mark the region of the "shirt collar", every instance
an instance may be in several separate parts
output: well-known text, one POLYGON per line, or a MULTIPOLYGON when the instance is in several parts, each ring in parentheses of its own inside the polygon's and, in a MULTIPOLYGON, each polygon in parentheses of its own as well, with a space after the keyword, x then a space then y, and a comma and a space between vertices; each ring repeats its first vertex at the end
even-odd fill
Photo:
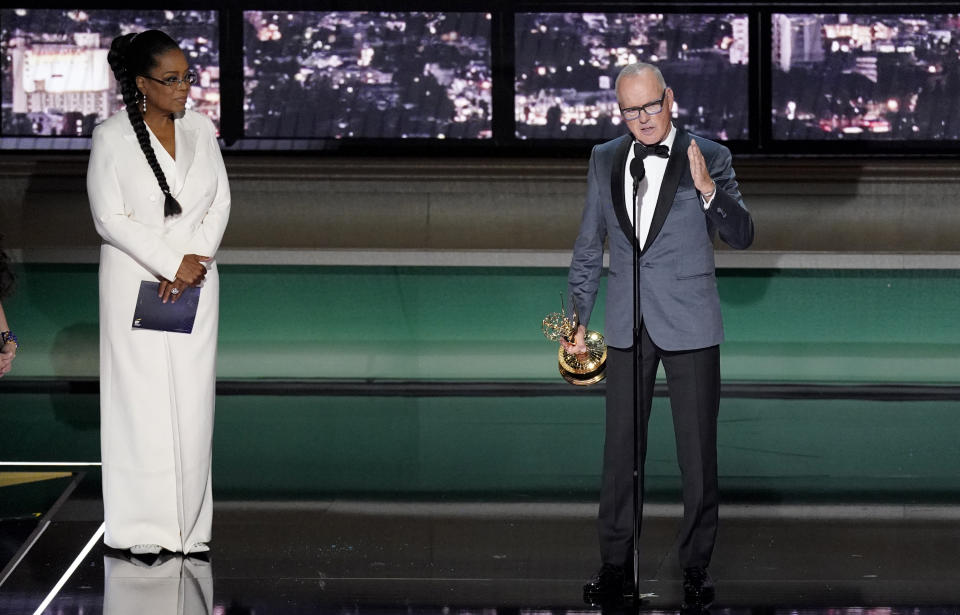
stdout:
MULTIPOLYGON (((668 146, 672 155, 673 149, 673 145, 677 132, 675 127, 671 121, 669 133, 662 141, 655 145, 662 144, 668 146)), ((633 149, 631 146, 628 156, 628 160, 632 159, 633 155, 633 149)), ((635 139, 634 137, 633 142, 635 144, 640 142, 635 139)))
POLYGON ((670 130, 667 136, 661 143, 665 145, 670 149, 672 154, 673 145, 677 132, 676 128, 671 121, 670 130))

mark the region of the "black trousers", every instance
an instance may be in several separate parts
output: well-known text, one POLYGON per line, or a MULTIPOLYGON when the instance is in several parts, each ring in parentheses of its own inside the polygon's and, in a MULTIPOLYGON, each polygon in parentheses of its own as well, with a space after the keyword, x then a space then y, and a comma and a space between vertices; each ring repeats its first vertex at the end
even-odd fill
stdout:
POLYGON ((602 559, 604 563, 623 565, 632 561, 632 540, 634 527, 633 480, 634 431, 633 416, 637 411, 639 438, 641 503, 643 487, 643 462, 646 456, 648 423, 651 410, 654 384, 659 363, 664 365, 672 412, 679 466, 681 471, 684 513, 679 535, 679 559, 681 567, 707 567, 711 559, 718 525, 717 442, 717 423, 720 389, 719 346, 689 351, 666 351, 659 348, 650 339, 645 326, 641 326, 639 345, 641 381, 639 409, 634 408, 632 349, 608 348, 606 408, 606 427, 602 481, 598 523, 602 559))

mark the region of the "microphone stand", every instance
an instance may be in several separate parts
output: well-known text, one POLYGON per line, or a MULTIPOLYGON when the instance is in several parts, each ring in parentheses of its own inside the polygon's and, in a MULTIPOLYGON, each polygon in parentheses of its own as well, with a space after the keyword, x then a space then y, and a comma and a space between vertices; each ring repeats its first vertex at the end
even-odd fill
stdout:
POLYGON ((641 473, 642 462, 640 458, 639 439, 640 433, 638 415, 641 394, 642 379, 640 375, 640 321, 638 317, 639 287, 639 264, 638 260, 639 240, 637 233, 639 225, 638 189, 645 175, 645 167, 642 159, 635 156, 630 165, 630 171, 633 178, 633 223, 634 228, 633 255, 633 346, 632 350, 633 372, 633 503, 634 512, 633 545, 633 598, 635 606, 640 604, 639 580, 639 543, 642 520, 642 509, 643 477, 641 473))

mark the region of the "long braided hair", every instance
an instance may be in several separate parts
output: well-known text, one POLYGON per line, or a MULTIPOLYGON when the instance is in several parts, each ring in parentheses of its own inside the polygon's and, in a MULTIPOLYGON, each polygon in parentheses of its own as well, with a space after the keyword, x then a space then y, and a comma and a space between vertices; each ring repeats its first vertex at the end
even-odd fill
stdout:
POLYGON ((142 99, 142 95, 136 85, 136 77, 145 75, 156 66, 156 58, 166 52, 180 48, 173 39, 159 30, 147 30, 147 31, 119 36, 113 40, 107 58, 121 91, 128 117, 135 132, 141 148, 150 166, 165 197, 164 206, 165 218, 182 213, 182 207, 172 195, 163 172, 157 160, 142 113, 138 104, 142 99))

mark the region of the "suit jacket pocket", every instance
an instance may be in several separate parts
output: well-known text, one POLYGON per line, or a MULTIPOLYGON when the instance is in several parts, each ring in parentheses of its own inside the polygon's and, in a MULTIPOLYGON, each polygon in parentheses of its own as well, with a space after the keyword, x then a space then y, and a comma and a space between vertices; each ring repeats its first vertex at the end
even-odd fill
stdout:
POLYGON ((715 271, 715 264, 712 250, 708 252, 692 254, 683 254, 678 257, 677 264, 676 279, 688 279, 705 277, 714 275, 715 271))

